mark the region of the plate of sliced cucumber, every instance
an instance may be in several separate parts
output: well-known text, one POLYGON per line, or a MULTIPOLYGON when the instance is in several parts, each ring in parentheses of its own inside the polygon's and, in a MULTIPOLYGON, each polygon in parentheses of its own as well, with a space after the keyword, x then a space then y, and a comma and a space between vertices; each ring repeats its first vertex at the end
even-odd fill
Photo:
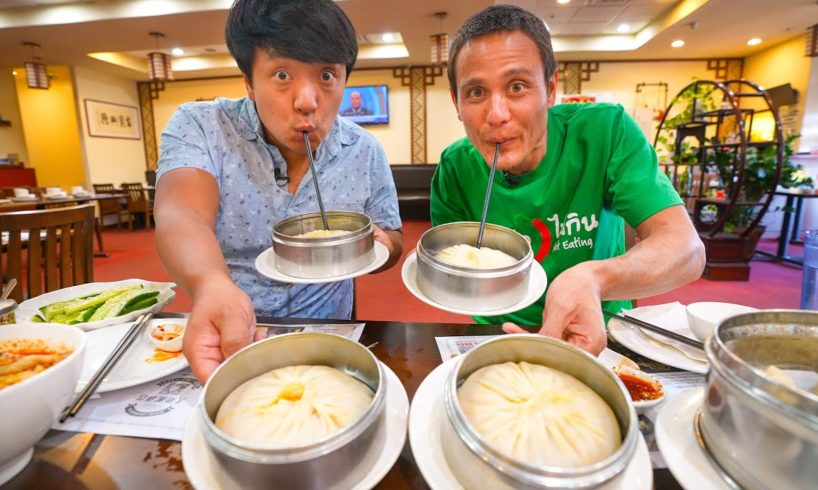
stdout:
POLYGON ((122 281, 90 283, 49 292, 23 302, 15 312, 17 323, 38 322, 73 324, 85 331, 131 322, 142 314, 148 312, 157 313, 175 298, 174 283, 145 281, 140 279, 130 279, 122 281))

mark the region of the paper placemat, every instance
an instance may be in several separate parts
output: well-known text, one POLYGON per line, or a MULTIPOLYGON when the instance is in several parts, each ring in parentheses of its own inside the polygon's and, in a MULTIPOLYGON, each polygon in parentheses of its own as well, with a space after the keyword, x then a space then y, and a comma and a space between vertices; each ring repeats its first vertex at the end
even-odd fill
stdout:
POLYGON ((125 436, 182 440, 185 425, 201 394, 201 385, 188 367, 178 372, 167 376, 156 381, 129 388, 97 395, 86 403, 77 415, 62 424, 55 422, 52 428, 59 430, 125 436))
MULTIPOLYGON (((182 441, 185 426, 189 417, 194 415, 193 410, 201 395, 202 387, 188 367, 175 373, 155 381, 125 389, 94 395, 74 417, 61 424, 55 421, 52 428, 58 430, 78 432, 90 432, 100 434, 177 440, 182 441)), ((268 336, 301 331, 308 332, 324 332, 343 336, 357 342, 361 337, 365 323, 347 324, 273 325, 268 325, 268 336)))

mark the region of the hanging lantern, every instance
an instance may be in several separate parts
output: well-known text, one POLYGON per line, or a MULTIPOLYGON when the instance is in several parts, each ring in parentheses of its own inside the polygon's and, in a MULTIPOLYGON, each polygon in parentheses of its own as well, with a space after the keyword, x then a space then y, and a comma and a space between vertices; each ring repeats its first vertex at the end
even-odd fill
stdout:
POLYGON ((818 57, 818 24, 816 24, 807 28, 807 34, 806 51, 805 55, 809 57, 818 57))
POLYGON ((150 81, 161 81, 172 80, 173 76, 171 68, 171 57, 165 53, 157 52, 152 52, 148 54, 149 67, 148 65, 149 77, 150 81))
POLYGON ((165 37, 163 33, 159 32, 151 32, 148 34, 156 39, 156 51, 148 53, 148 66, 149 80, 154 81, 162 81, 173 80, 171 61, 170 55, 160 52, 159 51, 159 39, 165 37))
POLYGON ((50 80, 47 71, 47 65, 41 62, 41 60, 35 53, 36 48, 40 48, 39 44, 31 42, 24 42, 23 45, 31 47, 32 51, 32 60, 24 62, 26 74, 27 87, 37 89, 49 89, 50 85, 50 80))
POLYGON ((33 61, 29 61, 24 63, 26 74, 27 85, 29 88, 40 89, 49 89, 50 85, 50 82, 47 71, 47 67, 44 63, 33 61))
POLYGON ((448 63, 449 51, 449 36, 445 33, 430 35, 431 47, 431 61, 433 65, 442 65, 448 63))
POLYGON ((449 51, 449 37, 447 33, 443 32, 443 28, 442 24, 447 14, 446 12, 438 12, 434 14, 439 21, 439 33, 430 36, 431 48, 431 63, 434 65, 444 65, 448 63, 449 51))

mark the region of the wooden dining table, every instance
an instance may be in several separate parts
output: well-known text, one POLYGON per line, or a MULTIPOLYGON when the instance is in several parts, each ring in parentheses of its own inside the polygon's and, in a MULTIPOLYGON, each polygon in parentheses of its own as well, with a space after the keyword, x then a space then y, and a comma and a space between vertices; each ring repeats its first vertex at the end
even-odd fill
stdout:
MULTIPOLYGON (((25 201, 20 201, 0 202, 0 213, 30 210, 35 209, 44 209, 48 207, 70 205, 109 200, 120 199, 124 196, 120 194, 89 194, 85 196, 69 196, 51 199, 47 198, 39 197, 35 200, 25 201)), ((94 253, 94 257, 109 257, 109 254, 105 252, 102 237, 101 230, 97 226, 96 233, 99 251, 94 253)))
POLYGON ((90 194, 85 196, 68 196, 52 199, 40 197, 34 200, 26 201, 18 201, 10 200, 10 202, 4 202, 0 203, 0 212, 9 212, 34 209, 45 209, 46 207, 53 206, 73 204, 81 204, 91 202, 121 198, 123 196, 116 194, 90 194))
MULTIPOLYGON (((33 459, 24 470, 4 486, 4 490, 31 489, 35 488, 90 489, 131 488, 140 489, 193 488, 184 472, 180 442, 171 440, 125 437, 84 433, 65 432, 52 430, 36 446, 33 459)), ((408 323, 374 321, 366 323, 360 342, 364 345, 376 344, 372 349, 375 355, 393 371, 402 382, 411 401, 424 378, 442 362, 434 337, 474 335, 499 335, 503 333, 499 326, 438 323, 408 323)), ((375 488, 382 489, 424 489, 428 488, 415 462, 408 438, 398 459, 386 476, 375 488)), ((668 470, 653 468, 654 489, 676 489, 681 487, 668 470)), ((644 359, 619 344, 610 343, 609 347, 641 363, 648 362, 656 369, 657 364, 644 359)), ((315 323, 316 321, 259 317, 259 323, 315 323)), ((668 371, 676 370, 665 366, 668 371)))

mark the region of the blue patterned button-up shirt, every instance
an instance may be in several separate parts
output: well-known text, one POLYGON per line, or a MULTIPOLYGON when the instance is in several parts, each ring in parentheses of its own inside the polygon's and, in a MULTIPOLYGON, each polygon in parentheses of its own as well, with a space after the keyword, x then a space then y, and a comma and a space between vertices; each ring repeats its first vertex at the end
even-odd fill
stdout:
MULTIPOLYGON (((176 169, 193 168, 204 170, 214 176, 220 188, 220 204, 216 222, 216 234, 229 269, 236 284, 249 295, 258 314, 278 316, 345 319, 351 316, 353 293, 352 281, 310 285, 285 284, 270 280, 255 271, 254 261, 261 252, 272 246, 272 229, 274 224, 287 217, 318 211, 318 207, 311 174, 305 175, 294 195, 288 193, 286 162, 277 148, 265 142, 261 123, 253 102, 246 98, 184 104, 178 109, 162 133, 157 178, 176 169)), ((371 134, 342 118, 337 118, 326 138, 317 150, 315 163, 325 209, 350 210, 366 214, 382 229, 395 230, 401 228, 395 187, 383 147, 371 134)), ((179 246, 185 246, 184 237, 179 237, 179 246)))

